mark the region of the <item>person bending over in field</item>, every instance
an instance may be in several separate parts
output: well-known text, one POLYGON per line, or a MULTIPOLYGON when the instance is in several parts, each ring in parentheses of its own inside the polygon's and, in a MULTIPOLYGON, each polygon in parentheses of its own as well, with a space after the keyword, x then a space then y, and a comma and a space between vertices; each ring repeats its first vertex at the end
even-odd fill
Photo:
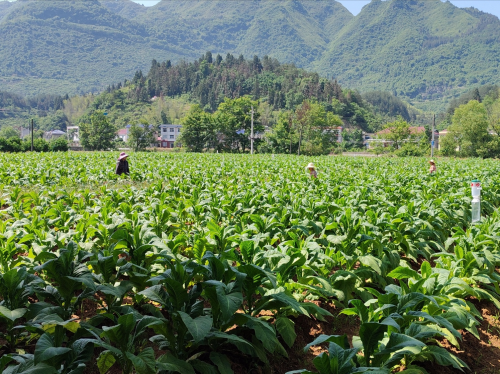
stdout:
POLYGON ((430 174, 431 174, 435 173, 437 169, 435 164, 434 160, 430 160, 429 163, 430 163, 430 167, 429 170, 430 174))
POLYGON ((129 175, 129 165, 127 159, 128 155, 124 152, 122 152, 117 160, 116 169, 115 173, 118 175, 124 174, 129 175))
POLYGON ((317 178, 317 171, 315 169, 315 165, 314 167, 313 163, 309 163, 307 167, 306 166, 306 170, 308 170, 310 174, 311 178, 317 178))

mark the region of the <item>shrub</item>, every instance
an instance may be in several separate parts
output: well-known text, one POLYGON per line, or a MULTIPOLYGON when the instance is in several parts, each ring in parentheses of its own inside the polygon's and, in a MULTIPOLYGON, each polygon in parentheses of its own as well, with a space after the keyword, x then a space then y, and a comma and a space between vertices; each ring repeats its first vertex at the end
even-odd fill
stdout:
POLYGON ((53 140, 49 143, 51 152, 52 151, 55 152, 59 151, 64 152, 68 151, 68 143, 66 139, 61 137, 53 140))
POLYGON ((39 139, 34 139, 34 144, 33 142, 34 150, 34 151, 39 152, 47 152, 50 150, 49 143, 45 140, 41 138, 37 138, 39 139))

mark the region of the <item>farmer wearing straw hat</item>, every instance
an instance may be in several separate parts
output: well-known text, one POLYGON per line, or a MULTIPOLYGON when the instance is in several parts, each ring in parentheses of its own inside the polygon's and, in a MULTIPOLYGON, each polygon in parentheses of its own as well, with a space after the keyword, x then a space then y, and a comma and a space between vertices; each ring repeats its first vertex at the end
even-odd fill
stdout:
POLYGON ((317 178, 317 172, 313 163, 309 163, 306 168, 306 171, 309 171, 311 178, 317 178))
POLYGON ((129 175, 129 165, 127 159, 128 155, 124 152, 122 152, 117 160, 116 169, 115 173, 118 175, 124 174, 129 175))
POLYGON ((430 174, 431 174, 435 173, 437 169, 435 163, 434 159, 429 161, 430 166, 429 170, 430 174))

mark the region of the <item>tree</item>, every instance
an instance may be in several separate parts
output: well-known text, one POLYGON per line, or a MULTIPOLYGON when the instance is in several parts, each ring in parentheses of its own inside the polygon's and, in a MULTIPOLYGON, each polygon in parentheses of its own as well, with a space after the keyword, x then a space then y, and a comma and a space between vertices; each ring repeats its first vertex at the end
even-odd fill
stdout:
POLYGON ((65 138, 61 137, 58 138, 50 141, 49 146, 51 151, 56 152, 61 151, 59 152, 64 152, 68 151, 68 142, 65 138))
POLYGON ((452 119, 452 124, 448 129, 448 134, 445 138, 450 137, 447 142, 451 143, 452 139, 455 147, 459 147, 461 155, 468 157, 476 157, 485 152, 479 152, 477 151, 491 141, 491 136, 488 132, 489 123, 486 110, 483 104, 473 100, 466 104, 462 105, 456 109, 452 119))
POLYGON ((293 124, 294 113, 290 111, 280 112, 279 115, 277 124, 265 135, 265 142, 259 150, 275 153, 293 153, 297 152, 298 146, 298 135, 293 124))
POLYGON ((400 117, 396 121, 389 123, 385 126, 385 132, 384 136, 386 140, 392 141, 395 149, 399 149, 405 141, 409 140, 412 136, 410 129, 410 125, 400 117))
POLYGON ((12 126, 5 126, 0 129, 0 137, 7 139, 12 138, 20 138, 20 136, 19 131, 15 130, 12 126))
POLYGON ((110 124, 105 115, 101 112, 94 112, 90 117, 90 121, 85 122, 80 124, 80 139, 83 147, 88 150, 106 150, 114 148, 114 141, 116 137, 116 128, 110 124))
POLYGON ((219 144, 221 148, 231 152, 236 151, 244 152, 248 149, 250 144, 251 122, 251 111, 253 105, 254 113, 254 134, 264 130, 259 120, 261 114, 257 111, 259 102, 251 100, 249 96, 245 96, 234 99, 225 98, 224 102, 219 105, 218 109, 214 115, 215 120, 219 125, 218 127, 224 138, 223 142, 219 144))
POLYGON ((330 112, 327 112, 321 104, 305 100, 295 111, 295 124, 298 135, 298 146, 297 155, 302 153, 310 155, 328 154, 332 150, 337 139, 337 127, 343 124, 338 116, 330 112))
POLYGON ((155 139, 157 135, 157 129, 152 125, 148 124, 148 122, 142 119, 140 124, 132 124, 128 132, 128 144, 135 152, 143 150, 155 143, 155 139))
POLYGON ((193 105, 190 110, 190 111, 181 121, 183 126, 180 140, 189 152, 203 152, 204 149, 216 146, 217 140, 217 127, 213 117, 210 113, 207 113, 202 110, 199 105, 193 105))

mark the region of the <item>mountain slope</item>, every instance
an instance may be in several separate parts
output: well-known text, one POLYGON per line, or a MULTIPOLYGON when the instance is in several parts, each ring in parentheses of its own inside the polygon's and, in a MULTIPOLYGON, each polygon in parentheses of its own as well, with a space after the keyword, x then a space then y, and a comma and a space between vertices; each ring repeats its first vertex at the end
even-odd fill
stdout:
POLYGON ((500 21, 497 17, 472 9, 461 9, 441 0, 373 0, 355 18, 336 0, 165 0, 151 7, 145 7, 128 0, 57 0, 51 1, 19 0, 13 3, 0 1, 0 85, 3 89, 33 96, 41 92, 74 93, 100 89, 129 77, 138 69, 146 70, 153 60, 174 62, 194 59, 205 53, 243 55, 248 58, 268 56, 322 73, 360 91, 386 90, 408 99, 421 108, 445 107, 448 100, 477 85, 500 83, 500 21))
POLYGON ((345 84, 359 88, 365 91, 378 89, 391 91, 399 95, 418 100, 435 99, 461 91, 464 87, 478 83, 485 84, 499 81, 497 71, 500 60, 500 22, 497 17, 469 9, 460 9, 448 2, 444 3, 438 0, 415 1, 411 0, 398 0, 386 1, 374 0, 362 9, 359 15, 355 18, 333 38, 322 58, 313 66, 321 72, 332 74, 345 84))
POLYGON ((243 54, 250 57, 254 55, 262 56, 267 55, 286 62, 293 62, 300 66, 307 66, 320 57, 330 40, 330 36, 337 32, 353 17, 339 2, 324 0, 308 0, 304 1, 294 0, 281 1, 269 0, 237 0, 233 1, 221 0, 163 0, 135 19, 148 25, 156 37, 168 43, 174 43, 199 55, 210 49, 213 53, 224 53, 243 54))
POLYGON ((124 18, 132 20, 141 14, 146 12, 147 8, 144 6, 134 2, 130 0, 102 0, 101 4, 105 7, 111 12, 120 16, 124 18))
POLYGON ((13 10, 5 16, 0 24, 0 84, 4 89, 34 95, 44 92, 71 93, 102 89, 104 84, 123 80, 130 77, 136 70, 146 68, 153 58, 172 58, 177 59, 185 57, 182 51, 176 51, 174 47, 162 46, 160 50, 144 26, 107 11, 98 1, 25 1, 17 3, 13 10))

